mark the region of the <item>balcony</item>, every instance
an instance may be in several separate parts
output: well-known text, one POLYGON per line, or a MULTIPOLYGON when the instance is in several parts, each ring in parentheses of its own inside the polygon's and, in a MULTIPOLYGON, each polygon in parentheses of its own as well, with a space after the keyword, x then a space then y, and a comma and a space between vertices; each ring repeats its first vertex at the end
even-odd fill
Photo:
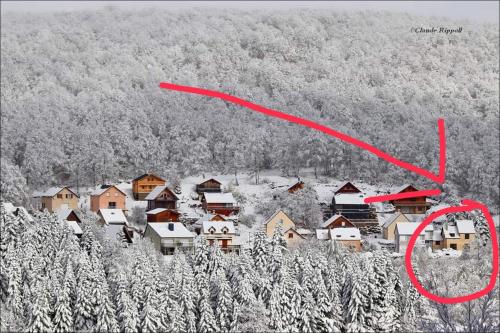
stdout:
POLYGON ((196 186, 196 192, 199 193, 217 193, 221 192, 221 188, 219 187, 212 187, 200 186, 196 186))

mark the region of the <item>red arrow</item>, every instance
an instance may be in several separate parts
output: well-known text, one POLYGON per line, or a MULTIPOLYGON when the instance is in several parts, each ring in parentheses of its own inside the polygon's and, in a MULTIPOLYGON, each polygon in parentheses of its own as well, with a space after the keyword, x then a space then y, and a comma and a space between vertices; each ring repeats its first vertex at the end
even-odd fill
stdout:
POLYGON ((416 173, 440 184, 444 183, 445 179, 446 149, 444 122, 443 118, 438 120, 438 126, 440 146, 440 151, 439 174, 437 175, 429 171, 404 161, 400 160, 385 152, 380 150, 373 146, 360 140, 343 133, 309 120, 264 107, 231 95, 216 91, 187 86, 178 85, 170 83, 162 82, 160 88, 177 91, 185 92, 217 98, 240 105, 247 108, 266 115, 284 120, 317 130, 359 147, 391 163, 400 167, 416 173))

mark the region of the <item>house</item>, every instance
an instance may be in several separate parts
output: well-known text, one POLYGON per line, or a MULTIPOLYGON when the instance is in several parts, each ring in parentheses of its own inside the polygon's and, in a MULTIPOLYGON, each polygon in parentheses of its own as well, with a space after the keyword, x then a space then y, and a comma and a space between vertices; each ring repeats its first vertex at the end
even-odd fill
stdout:
POLYGON ((306 239, 305 235, 303 235, 297 231, 296 226, 292 219, 282 210, 278 210, 266 221, 264 225, 266 234, 269 238, 273 237, 276 227, 280 224, 283 231, 283 236, 289 247, 293 247, 306 239))
POLYGON ((205 193, 220 193, 221 191, 221 182, 220 182, 213 178, 209 179, 204 181, 196 185, 196 191, 200 197, 200 199, 204 192, 205 193))
POLYGON ((374 209, 368 204, 364 203, 364 194, 350 182, 346 182, 340 186, 333 196, 330 207, 331 214, 336 215, 341 215, 350 220, 350 221, 355 227, 378 226, 377 217, 374 209))
POLYGON ((354 227, 340 227, 342 228, 324 229, 316 229, 316 239, 324 241, 329 240, 336 243, 355 251, 361 251, 361 237, 359 229, 354 227))
POLYGON ((105 229, 105 233, 108 238, 113 239, 122 240, 122 234, 126 234, 129 241, 133 238, 133 234, 132 230, 128 226, 128 222, 123 210, 119 209, 101 209, 98 211, 99 221, 98 221, 105 229))
MULTIPOLYGON (((412 235, 421 223, 412 223, 402 222, 396 223, 395 232, 395 251, 401 253, 405 252, 409 241, 412 235)), ((424 229, 420 234, 415 244, 416 247, 431 246, 434 238, 434 229, 432 225, 427 225, 424 229)))
POLYGON ((57 213, 58 220, 62 221, 66 220, 67 221, 73 221, 79 223, 81 223, 81 219, 75 209, 60 209, 57 213))
POLYGON ((330 229, 336 228, 347 227, 353 228, 355 227, 352 222, 348 219, 341 215, 333 215, 333 216, 329 218, 329 219, 322 223, 321 227, 323 228, 330 229))
POLYGON ((292 219, 282 210, 278 210, 264 223, 265 231, 266 235, 270 238, 274 235, 274 231, 280 222, 281 224, 282 230, 287 230, 296 226, 292 219))
POLYGON ((225 215, 227 216, 239 213, 239 208, 236 201, 231 193, 203 193, 202 198, 202 206, 205 211, 209 213, 225 215))
POLYGON ((234 252, 239 253, 240 246, 235 243, 236 231, 233 222, 221 221, 203 221, 202 225, 201 234, 208 242, 211 245, 217 242, 223 252, 227 253, 230 252, 234 252))
POLYGON ((300 228, 298 228, 294 230, 299 234, 305 239, 311 239, 314 237, 315 233, 315 231, 310 229, 300 228))
POLYGON ((433 250, 441 249, 446 248, 461 251, 470 246, 470 244, 475 238, 475 230, 474 225, 472 220, 456 220, 454 224, 446 223, 441 230, 441 231, 436 237, 433 243, 433 250))
POLYGON ((164 255, 170 255, 174 254, 175 250, 181 250, 193 253, 194 249, 193 239, 194 241, 194 234, 187 229, 181 222, 169 222, 165 223, 148 223, 143 236, 149 238, 154 245, 154 247, 164 255))
POLYGON ((68 226, 78 238, 81 238, 83 232, 80 226, 81 222, 81 220, 75 210, 71 209, 60 209, 57 213, 57 217, 59 221, 66 221, 68 226))
POLYGON ((148 201, 147 206, 147 210, 150 211, 157 208, 161 208, 170 209, 174 210, 177 209, 177 204, 178 198, 173 191, 168 188, 167 185, 162 185, 154 188, 144 199, 148 201))
POLYGON ((357 251, 361 251, 361 237, 360 232, 358 228, 335 228, 330 230, 330 240, 339 243, 345 247, 352 250, 357 251))
MULTIPOLYGON (((406 214, 423 214, 427 211, 431 204, 427 202, 427 196, 419 196, 410 198, 393 200, 389 202, 394 206, 396 211, 399 211, 406 214)), ((419 190, 412 185, 404 185, 394 191, 395 194, 405 193, 418 191, 419 190)))
POLYGON ((176 210, 169 209, 163 208, 156 208, 154 209, 146 212, 147 218, 147 222, 178 222, 181 214, 176 210))
POLYGON ((198 219, 193 223, 195 233, 199 235, 201 233, 201 229, 204 221, 225 221, 229 220, 225 216, 218 214, 214 214, 206 213, 205 215, 198 219))
POLYGON ((90 196, 90 210, 97 213, 101 209, 117 209, 126 210, 126 199, 127 195, 121 190, 117 187, 113 185, 102 185, 100 188, 93 191, 90 196))
POLYGON ((300 244, 307 239, 306 235, 299 232, 299 230, 305 230, 303 229, 296 229, 293 227, 290 228, 285 230, 284 229, 283 236, 289 248, 294 247, 300 244))
POLYGON ((382 225, 383 238, 389 240, 394 240, 395 238, 395 231, 396 225, 397 223, 410 222, 410 221, 406 215, 400 212, 395 212, 397 213, 392 214, 386 219, 382 225))
POLYGON ((335 194, 344 193, 362 193, 361 190, 360 190, 350 182, 348 181, 347 181, 342 184, 339 187, 335 192, 335 194))
POLYGON ((160 177, 152 173, 146 173, 132 180, 132 188, 133 196, 135 200, 144 200, 151 191, 158 186, 162 186, 166 184, 166 181, 160 177))
POLYGON ((77 209, 78 207, 79 196, 76 192, 71 189, 67 187, 51 187, 45 192, 41 195, 41 205, 40 207, 42 210, 47 209, 51 213, 55 212, 62 208, 67 209, 77 209))
POLYGON ((293 185, 290 187, 289 187, 287 191, 290 193, 294 193, 304 188, 305 184, 304 182, 300 181, 299 181, 293 185))

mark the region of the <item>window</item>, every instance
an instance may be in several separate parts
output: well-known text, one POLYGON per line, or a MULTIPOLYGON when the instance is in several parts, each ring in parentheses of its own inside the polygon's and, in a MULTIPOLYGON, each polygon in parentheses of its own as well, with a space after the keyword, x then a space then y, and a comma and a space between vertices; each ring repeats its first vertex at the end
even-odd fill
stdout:
POLYGON ((110 195, 110 193, 106 193, 106 196, 109 197, 110 195))
POLYGON ((45 203, 42 203, 41 205, 42 209, 45 209, 46 207, 45 203))
POLYGON ((341 223, 342 228, 343 227, 345 226, 345 222, 343 220, 341 223))
POLYGON ((117 208, 116 207, 116 202, 109 202, 108 204, 108 208, 113 209, 117 208))
POLYGON ((289 239, 292 239, 293 237, 293 233, 289 233, 288 236, 289 239))
POLYGON ((63 197, 63 195, 61 194, 57 194, 57 198, 60 199, 64 198, 63 197))
POLYGON ((65 194, 65 198, 68 199, 70 199, 72 196, 72 194, 65 194))
POLYGON ((227 229, 224 229, 223 232, 223 234, 227 234, 227 229))
POLYGON ((210 234, 214 234, 214 230, 212 228, 210 231, 210 234))
POLYGON ((465 234, 465 239, 469 239, 470 237, 470 235, 469 234, 465 234))
POLYGON ((452 237, 455 237, 455 233, 450 233, 451 238, 452 237))
POLYGON ((440 245, 440 241, 435 241, 435 245, 440 245))

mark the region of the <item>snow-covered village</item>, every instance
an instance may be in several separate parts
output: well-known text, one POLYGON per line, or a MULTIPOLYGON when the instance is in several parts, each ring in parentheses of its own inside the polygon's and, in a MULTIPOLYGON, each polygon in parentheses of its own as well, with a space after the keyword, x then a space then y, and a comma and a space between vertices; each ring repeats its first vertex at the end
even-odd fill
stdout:
POLYGON ((177 333, 304 332, 308 333, 403 332, 500 332, 498 243, 500 205, 499 2, 311 1, 171 1, 1 1, 0 332, 162 332, 177 333))

